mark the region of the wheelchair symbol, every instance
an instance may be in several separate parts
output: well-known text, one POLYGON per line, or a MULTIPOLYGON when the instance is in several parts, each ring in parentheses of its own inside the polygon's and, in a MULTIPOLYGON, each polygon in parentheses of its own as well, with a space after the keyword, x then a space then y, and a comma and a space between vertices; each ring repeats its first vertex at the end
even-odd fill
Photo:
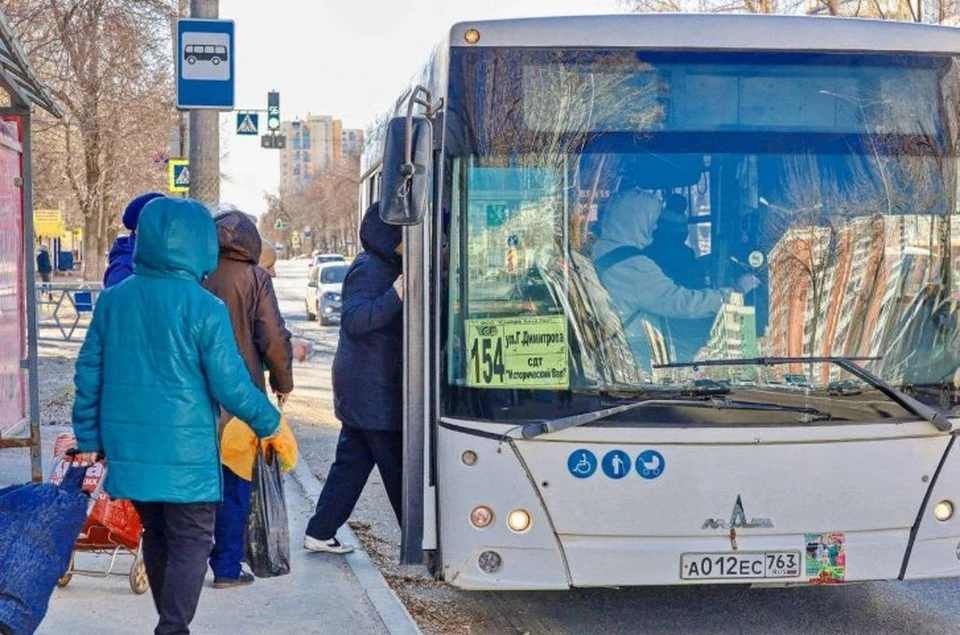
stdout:
POLYGON ((583 479, 592 476, 595 472, 597 468, 597 459, 592 451, 585 449, 579 449, 570 454, 567 462, 568 470, 574 477, 583 479))

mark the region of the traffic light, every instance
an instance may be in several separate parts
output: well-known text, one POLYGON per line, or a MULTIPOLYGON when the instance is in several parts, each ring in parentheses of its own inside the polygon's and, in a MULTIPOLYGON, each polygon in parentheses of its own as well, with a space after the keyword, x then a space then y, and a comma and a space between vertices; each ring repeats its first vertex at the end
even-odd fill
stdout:
POLYGON ((268 109, 267 129, 274 132, 279 130, 281 121, 280 118, 279 93, 275 91, 270 91, 268 94, 268 109))

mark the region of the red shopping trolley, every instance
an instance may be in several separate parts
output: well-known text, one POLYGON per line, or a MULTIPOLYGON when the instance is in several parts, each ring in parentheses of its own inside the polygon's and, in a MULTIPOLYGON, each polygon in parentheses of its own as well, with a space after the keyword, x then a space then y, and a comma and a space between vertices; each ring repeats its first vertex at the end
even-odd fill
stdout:
MULTIPOLYGON (((67 586, 75 575, 93 577, 107 577, 111 575, 127 575, 131 589, 138 594, 145 593, 149 587, 142 551, 142 536, 143 530, 140 518, 131 502, 127 500, 111 500, 109 496, 100 486, 106 476, 107 468, 105 461, 101 460, 88 469, 83 484, 84 491, 99 493, 89 512, 87 520, 75 544, 69 567, 57 584, 61 588, 67 586), (87 552, 107 556, 111 559, 106 569, 80 569, 75 566, 75 556, 77 552, 87 552), (116 571, 120 556, 129 556, 133 558, 133 563, 128 572, 116 571)), ((72 462, 67 452, 76 446, 76 440, 73 434, 63 433, 57 437, 54 447, 54 462, 50 481, 58 485, 72 462)))

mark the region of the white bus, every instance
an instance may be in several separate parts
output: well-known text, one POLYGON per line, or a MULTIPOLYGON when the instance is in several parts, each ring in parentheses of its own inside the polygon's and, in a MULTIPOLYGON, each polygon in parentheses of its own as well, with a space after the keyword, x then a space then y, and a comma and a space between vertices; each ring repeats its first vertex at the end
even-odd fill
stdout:
POLYGON ((960 353, 957 263, 960 253, 957 164, 960 105, 960 34, 953 28, 866 20, 724 15, 624 15, 604 17, 532 19, 458 24, 367 144, 361 195, 364 206, 380 199, 382 217, 405 228, 405 466, 402 559, 430 564, 438 578, 465 589, 565 589, 570 587, 723 583, 782 585, 947 577, 960 575, 960 451, 954 448, 954 409, 960 353))

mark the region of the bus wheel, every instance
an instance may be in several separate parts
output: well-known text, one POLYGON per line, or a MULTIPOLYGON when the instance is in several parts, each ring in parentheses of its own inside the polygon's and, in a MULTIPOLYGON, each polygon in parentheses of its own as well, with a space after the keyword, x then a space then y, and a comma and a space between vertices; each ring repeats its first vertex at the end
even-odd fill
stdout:
POLYGON ((220 60, 221 61, 219 57, 213 57, 211 60, 211 61, 215 66, 220 64, 220 60))
POLYGON ((196 63, 197 59, 195 56, 189 56, 187 59, 188 64, 193 65, 196 63))

